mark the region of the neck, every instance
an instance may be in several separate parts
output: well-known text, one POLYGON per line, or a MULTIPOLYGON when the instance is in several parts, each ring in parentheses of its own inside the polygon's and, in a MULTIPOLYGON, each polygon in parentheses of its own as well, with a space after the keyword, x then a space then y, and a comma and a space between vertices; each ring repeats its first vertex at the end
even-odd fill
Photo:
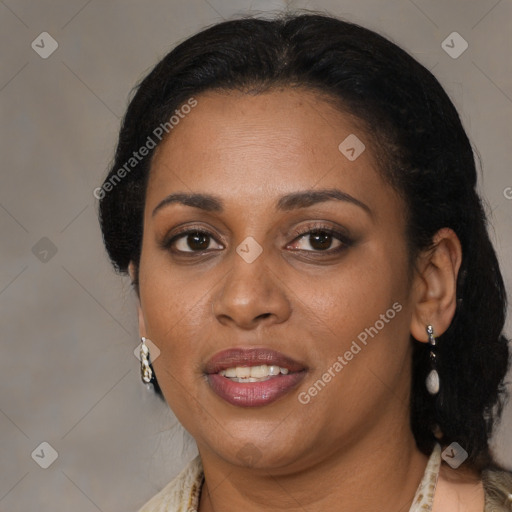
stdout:
POLYGON ((307 510, 311 512, 330 510, 377 510, 384 512, 408 511, 410 507, 417 488, 422 478, 428 458, 418 450, 411 432, 404 427, 402 432, 396 426, 392 436, 384 436, 375 431, 368 432, 365 438, 336 452, 331 452, 316 464, 301 470, 277 473, 271 470, 243 468, 230 464, 211 453, 200 449, 205 477, 199 508, 200 512, 240 510, 278 512, 285 510, 295 512, 307 510))

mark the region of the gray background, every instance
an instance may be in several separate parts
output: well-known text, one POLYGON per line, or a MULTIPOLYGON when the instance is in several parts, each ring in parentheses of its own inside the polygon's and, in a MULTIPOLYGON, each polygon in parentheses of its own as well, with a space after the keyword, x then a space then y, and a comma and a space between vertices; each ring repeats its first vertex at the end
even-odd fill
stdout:
MULTIPOLYGON (((99 185, 112 156, 120 120, 131 88, 172 46, 206 25, 249 11, 303 8, 328 11, 377 30, 408 50, 438 77, 452 97, 483 163, 481 190, 489 205, 495 240, 509 292, 512 292, 512 188, 511 158, 512 90, 511 54, 512 46, 512 0, 445 1, 397 0, 296 1, 204 0, 103 1, 95 0, 1 0, 0 5, 0 64, 1 150, 0 226, 1 238, 0 295, 1 342, 0 373, 0 511, 69 510, 79 512, 136 510, 179 471, 196 450, 167 407, 142 386, 133 352, 138 343, 135 304, 128 280, 115 276, 106 258, 97 221, 93 189, 99 185), (455 30, 469 43, 469 48, 455 60, 444 51, 440 43, 455 30), (45 60, 30 45, 45 30, 58 42, 58 49, 45 60), (58 457, 47 470, 35 463, 49 457, 49 451, 35 450, 45 440, 58 452, 58 457)), ((512 407, 508 406, 495 441, 500 461, 512 467, 512 407)))

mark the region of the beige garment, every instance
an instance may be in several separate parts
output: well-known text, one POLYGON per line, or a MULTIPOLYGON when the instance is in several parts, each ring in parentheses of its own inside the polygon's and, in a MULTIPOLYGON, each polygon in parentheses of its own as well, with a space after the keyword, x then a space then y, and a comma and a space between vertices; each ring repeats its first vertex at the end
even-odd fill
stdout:
MULTIPOLYGON (((199 455, 186 466, 178 476, 141 508, 138 512, 197 512, 202 484, 204 479, 202 464, 199 455)), ((487 469, 482 474, 482 480, 485 492, 485 508, 483 512, 512 512, 512 473, 495 469, 487 469)), ((427 464, 422 480, 419 485, 411 506, 408 512, 427 512, 431 510, 441 462, 441 445, 436 444, 427 464)))

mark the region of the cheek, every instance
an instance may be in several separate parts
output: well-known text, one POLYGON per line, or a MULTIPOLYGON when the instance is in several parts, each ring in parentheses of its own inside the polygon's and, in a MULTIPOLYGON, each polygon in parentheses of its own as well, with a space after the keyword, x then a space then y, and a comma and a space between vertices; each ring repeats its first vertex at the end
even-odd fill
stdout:
POLYGON ((160 383, 164 388, 166 379, 174 377, 182 381, 195 377, 199 371, 193 364, 199 365, 200 348, 204 349, 208 339, 205 334, 212 331, 206 327, 211 321, 211 303, 207 291, 212 285, 207 275, 191 277, 187 272, 173 271, 160 255, 156 257, 150 256, 141 259, 140 279, 140 295, 148 337, 157 345, 161 352, 154 365, 160 383))
POLYGON ((382 250, 376 245, 356 251, 334 270, 323 276, 318 276, 313 279, 297 279, 294 288, 297 296, 317 322, 331 329, 332 336, 342 332, 344 339, 356 337, 361 331, 372 325, 398 301, 403 305, 407 296, 407 279, 405 254, 401 251, 389 254, 382 250))
POLYGON ((313 362, 311 373, 301 389, 298 398, 300 404, 308 404, 298 412, 315 417, 329 417, 329 424, 322 427, 324 435, 336 437, 350 429, 357 431, 386 411, 390 404, 407 403, 410 378, 410 349, 406 308, 399 300, 394 301, 386 289, 388 301, 374 288, 375 298, 370 299, 367 288, 362 284, 347 295, 339 291, 338 299, 323 303, 326 307, 320 310, 316 318, 320 323, 311 331, 315 338, 315 349, 308 351, 313 362))
POLYGON ((211 306, 204 294, 204 289, 190 284, 186 285, 178 279, 174 278, 165 270, 160 271, 151 266, 151 271, 147 272, 146 277, 141 279, 140 295, 143 307, 148 337, 160 348, 160 355, 153 363, 156 377, 169 406, 179 420, 188 430, 203 413, 196 390, 203 385, 203 377, 199 365, 204 348, 209 341, 205 334, 212 331, 204 328, 208 318, 208 310, 211 306), (195 418, 190 426, 190 418, 195 418))
POLYGON ((369 244, 349 258, 329 277, 303 281, 299 297, 304 305, 304 314, 308 315, 316 350, 311 352, 315 362, 311 381, 316 380, 330 370, 340 378, 330 379, 334 385, 329 384, 333 399, 342 395, 350 400, 349 395, 358 398, 365 389, 364 396, 370 397, 385 390, 386 386, 395 387, 400 379, 408 380, 403 373, 410 352, 409 339, 409 318, 407 268, 406 250, 397 244, 389 246, 383 243, 369 244))

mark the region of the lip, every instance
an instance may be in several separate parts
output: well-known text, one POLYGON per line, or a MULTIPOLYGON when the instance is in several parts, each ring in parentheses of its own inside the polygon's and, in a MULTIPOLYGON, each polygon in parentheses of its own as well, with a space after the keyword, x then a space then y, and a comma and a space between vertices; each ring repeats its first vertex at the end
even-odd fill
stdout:
POLYGON ((291 372, 298 372, 305 369, 304 365, 288 356, 271 349, 261 348, 252 348, 248 349, 238 348, 232 348, 220 352, 214 355, 206 364, 205 369, 205 373, 210 374, 214 374, 231 367, 240 366, 250 367, 265 364, 270 365, 274 365, 286 368, 291 372))
POLYGON ((304 378, 307 369, 305 365, 277 351, 263 348, 253 348, 247 349, 233 348, 216 353, 207 363, 204 370, 207 375, 207 379, 211 389, 220 397, 232 405, 243 407, 256 407, 270 404, 290 392, 304 378), (271 377, 267 380, 258 382, 246 383, 235 382, 219 374, 219 372, 228 368, 238 366, 252 367, 263 364, 273 365, 288 369, 289 373, 271 377))

